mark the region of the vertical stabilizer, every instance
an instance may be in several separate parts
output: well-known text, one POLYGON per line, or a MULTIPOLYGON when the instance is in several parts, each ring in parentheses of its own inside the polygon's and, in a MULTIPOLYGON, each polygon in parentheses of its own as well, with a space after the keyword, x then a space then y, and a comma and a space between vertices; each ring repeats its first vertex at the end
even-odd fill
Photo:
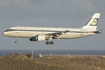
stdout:
POLYGON ((83 28, 82 26, 82 29, 87 29, 92 30, 96 30, 99 18, 100 18, 100 13, 95 13, 92 17, 83 28))

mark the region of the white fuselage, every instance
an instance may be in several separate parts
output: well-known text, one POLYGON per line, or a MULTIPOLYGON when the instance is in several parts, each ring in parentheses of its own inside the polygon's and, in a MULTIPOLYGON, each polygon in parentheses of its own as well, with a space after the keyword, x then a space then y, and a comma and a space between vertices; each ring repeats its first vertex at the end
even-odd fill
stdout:
POLYGON ((17 44, 17 38, 25 38, 29 38, 30 41, 42 41, 47 40, 46 42, 47 46, 49 44, 53 45, 55 43, 51 40, 54 39, 71 39, 84 37, 92 35, 99 34, 103 31, 99 30, 97 30, 96 31, 98 22, 100 15, 100 13, 95 13, 92 17, 85 25, 86 26, 82 26, 84 27, 77 29, 79 28, 75 29, 77 28, 57 28, 43 27, 14 27, 10 28, 3 33, 5 36, 14 37, 16 38, 15 44, 16 42, 17 44), (50 39, 51 41, 49 42, 48 40, 50 39))
POLYGON ((31 38, 36 36, 37 35, 42 35, 51 34, 52 32, 52 34, 56 32, 59 32, 67 30, 71 31, 69 32, 68 32, 59 36, 59 39, 70 39, 83 37, 93 35, 97 33, 95 33, 89 32, 93 30, 86 30, 79 28, 81 29, 67 28, 52 28, 48 27, 50 28, 46 27, 13 27, 11 28, 10 28, 4 32, 4 35, 7 36, 12 37, 25 38, 31 38))

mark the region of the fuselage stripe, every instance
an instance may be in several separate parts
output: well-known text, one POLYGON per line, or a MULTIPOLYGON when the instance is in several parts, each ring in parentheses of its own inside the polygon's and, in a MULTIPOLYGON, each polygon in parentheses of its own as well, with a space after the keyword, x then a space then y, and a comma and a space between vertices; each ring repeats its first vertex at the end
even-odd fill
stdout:
MULTIPOLYGON (((25 32, 29 31, 33 32, 31 31, 36 32, 61 32, 63 31, 59 31, 47 30, 10 30, 13 31, 17 31, 15 32, 19 31, 17 32, 25 31, 25 32)), ((71 31, 69 32, 67 33, 87 33, 89 32, 79 31, 71 31)), ((4 31, 7 32, 9 31, 4 31)))

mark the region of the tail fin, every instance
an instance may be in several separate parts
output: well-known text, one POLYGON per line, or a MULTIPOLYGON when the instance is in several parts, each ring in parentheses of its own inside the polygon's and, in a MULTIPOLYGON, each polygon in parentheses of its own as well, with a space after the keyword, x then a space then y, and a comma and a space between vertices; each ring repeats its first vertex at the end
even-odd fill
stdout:
POLYGON ((100 13, 95 13, 89 21, 88 21, 86 25, 81 28, 83 29, 87 29, 92 30, 96 30, 98 22, 100 15, 100 13))

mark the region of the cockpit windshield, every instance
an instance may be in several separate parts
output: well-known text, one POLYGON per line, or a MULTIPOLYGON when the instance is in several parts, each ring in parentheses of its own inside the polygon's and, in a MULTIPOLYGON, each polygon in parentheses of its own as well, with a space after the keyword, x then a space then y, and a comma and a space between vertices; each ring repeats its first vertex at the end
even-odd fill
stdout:
POLYGON ((4 32, 11 31, 16 31, 13 29, 8 29, 4 32))

